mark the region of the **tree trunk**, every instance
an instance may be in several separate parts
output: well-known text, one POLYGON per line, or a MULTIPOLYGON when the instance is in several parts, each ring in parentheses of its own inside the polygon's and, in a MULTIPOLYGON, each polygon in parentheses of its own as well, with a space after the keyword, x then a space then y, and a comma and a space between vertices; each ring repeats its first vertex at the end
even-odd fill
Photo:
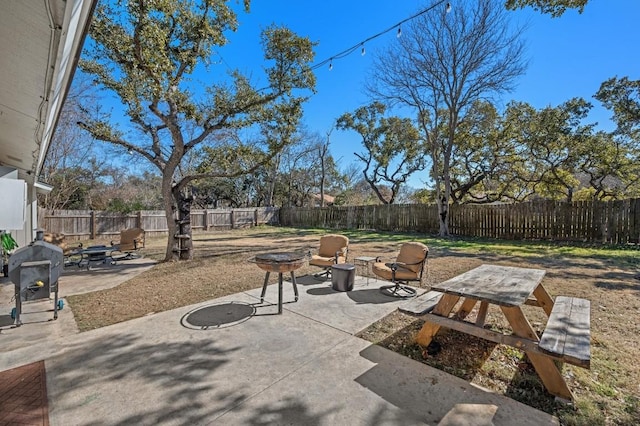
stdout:
POLYGON ((320 189, 320 207, 325 207, 325 190, 326 168, 326 157, 328 152, 330 140, 330 131, 327 135, 327 142, 319 147, 319 154, 321 166, 320 189))
POLYGON ((277 176, 278 178, 278 171, 280 163, 280 154, 273 158, 274 163, 271 172, 272 173, 269 180, 268 189, 267 195, 266 206, 270 207, 274 207, 274 198, 277 176))
POLYGON ((448 201, 445 196, 442 196, 441 201, 438 205, 439 223, 439 236, 449 236, 448 222, 449 214, 448 216, 449 210, 449 205, 448 201))
POLYGON ((178 209, 178 216, 175 220, 176 226, 176 231, 174 235, 175 245, 177 245, 179 260, 191 260, 193 257, 192 230, 191 225, 191 208, 193 200, 193 197, 184 193, 176 188, 173 191, 173 196, 176 202, 178 209))
POLYGON ((325 207, 325 190, 324 192, 325 175, 326 171, 325 170, 324 159, 325 158, 321 157, 321 169, 320 190, 320 207, 325 207))
POLYGON ((185 196, 178 190, 172 191, 171 195, 165 198, 165 213, 167 221, 168 231, 168 237, 165 261, 191 260, 193 256, 192 231, 190 219, 191 207, 193 200, 192 196, 185 196), (175 216, 176 204, 178 207, 178 217, 175 216))
POLYGON ((167 195, 164 192, 164 187, 163 190, 163 200, 168 231, 168 238, 164 262, 179 261, 179 244, 177 240, 174 236, 176 235, 178 230, 176 221, 175 220, 175 210, 174 201, 170 188, 167 195))

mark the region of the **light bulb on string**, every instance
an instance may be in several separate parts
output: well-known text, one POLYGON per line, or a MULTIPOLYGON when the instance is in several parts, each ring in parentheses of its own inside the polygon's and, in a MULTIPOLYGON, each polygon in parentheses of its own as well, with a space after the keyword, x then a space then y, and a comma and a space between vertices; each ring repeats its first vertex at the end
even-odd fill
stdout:
MULTIPOLYGON (((366 54, 365 43, 377 38, 394 30, 396 30, 396 37, 399 38, 402 36, 402 30, 401 25, 406 22, 410 21, 435 9, 440 7, 445 2, 441 1, 436 1, 432 5, 410 16, 386 29, 375 34, 345 50, 338 53, 326 60, 322 61, 311 67, 312 71, 329 63, 329 70, 333 70, 333 59, 341 59, 353 53, 360 47, 360 52, 363 57, 366 54)), ((452 7, 450 2, 446 2, 446 12, 448 13, 451 11, 452 7)))

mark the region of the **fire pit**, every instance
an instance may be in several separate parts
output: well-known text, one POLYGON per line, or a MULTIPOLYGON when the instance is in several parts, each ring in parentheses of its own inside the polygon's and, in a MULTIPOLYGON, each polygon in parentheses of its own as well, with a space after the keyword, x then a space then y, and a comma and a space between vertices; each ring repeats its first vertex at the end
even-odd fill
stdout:
POLYGON ((296 303, 299 297, 295 278, 294 271, 302 267, 309 257, 306 254, 297 252, 278 252, 276 253, 266 253, 256 255, 251 261, 255 263, 258 267, 266 272, 265 278, 261 295, 261 303, 263 303, 269 277, 271 272, 276 272, 279 274, 278 283, 278 314, 282 314, 282 297, 283 273, 290 272, 291 276, 296 303))

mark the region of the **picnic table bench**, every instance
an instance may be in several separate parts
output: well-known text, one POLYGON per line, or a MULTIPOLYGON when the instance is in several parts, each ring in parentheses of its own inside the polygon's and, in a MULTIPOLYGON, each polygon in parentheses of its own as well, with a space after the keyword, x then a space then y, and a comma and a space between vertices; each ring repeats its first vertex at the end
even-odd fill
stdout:
POLYGON ((585 299, 562 296, 557 296, 552 311, 538 345, 543 352, 556 356, 565 362, 586 368, 590 368, 590 302, 585 299))
POLYGON ((398 309, 402 312, 416 316, 421 316, 431 312, 435 307, 442 297, 442 293, 437 291, 429 291, 417 297, 413 298, 399 306, 398 309))
POLYGON ((416 337, 416 342, 426 348, 442 326, 501 344, 505 344, 524 350, 549 393, 565 400, 572 400, 573 396, 554 361, 560 361, 590 369, 590 304, 588 300, 563 296, 558 296, 555 303, 541 283, 545 270, 488 265, 483 265, 449 280, 432 286, 432 290, 400 307, 400 311, 424 317, 425 323, 416 337), (513 331, 512 336, 484 328, 484 324, 489 305, 496 305, 501 309, 513 331), (540 339, 521 309, 524 304, 541 307, 549 318, 540 339), (475 324, 464 320, 478 302, 480 306, 475 324), (456 313, 450 317, 451 312, 462 297, 462 302, 456 313))

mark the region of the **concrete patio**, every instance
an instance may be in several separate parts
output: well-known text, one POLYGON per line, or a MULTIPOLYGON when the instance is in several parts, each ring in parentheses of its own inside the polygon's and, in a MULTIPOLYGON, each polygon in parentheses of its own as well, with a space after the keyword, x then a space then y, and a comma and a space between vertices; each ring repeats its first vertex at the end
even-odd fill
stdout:
MULTIPOLYGON (((0 295, 0 372, 41 360, 45 362, 50 424, 56 425, 167 424, 290 425, 525 425, 558 424, 553 417, 510 399, 479 388, 465 381, 357 338, 354 334, 396 309, 403 301, 381 295, 377 288, 383 283, 358 277, 352 292, 332 291, 330 282, 321 282, 309 277, 299 277, 300 300, 294 304, 291 283, 285 281, 283 315, 277 315, 277 285, 269 286, 264 304, 260 303, 260 288, 195 305, 156 314, 88 332, 78 334, 72 311, 67 307, 60 312, 58 321, 52 321, 52 301, 25 303, 24 325, 18 328, 6 325, 13 286, 4 279, 0 295)), ((129 276, 152 266, 150 262, 141 259, 126 264, 64 274, 60 283, 61 296, 117 285, 129 276)))

